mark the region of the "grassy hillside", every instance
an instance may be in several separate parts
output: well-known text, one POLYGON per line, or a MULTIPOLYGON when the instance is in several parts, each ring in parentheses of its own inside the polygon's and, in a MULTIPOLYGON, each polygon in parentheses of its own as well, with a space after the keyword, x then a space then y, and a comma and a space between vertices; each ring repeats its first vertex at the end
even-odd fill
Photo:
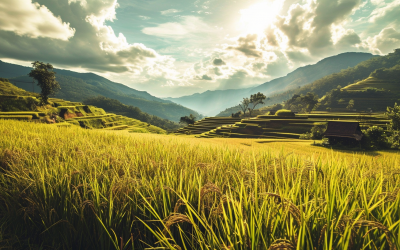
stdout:
POLYGON ((17 87, 11 83, 10 83, 8 79, 2 78, 0 78, 0 95, 14 95, 25 96, 29 96, 33 95, 33 93, 17 87))
POLYGON ((106 113, 103 109, 90 105, 82 105, 82 103, 66 101, 61 99, 53 98, 49 98, 49 104, 45 105, 41 105, 40 101, 35 94, 23 90, 16 87, 5 79, 0 79, 0 87, 2 87, 0 91, 0 119, 13 120, 22 120, 40 123, 49 123, 55 126, 71 126, 76 125, 84 128, 93 129, 116 130, 126 130, 130 132, 141 133, 154 133, 163 134, 167 132, 159 127, 155 126, 150 123, 154 121, 166 125, 175 125, 173 122, 149 115, 144 113, 139 110, 142 118, 148 118, 151 120, 145 122, 128 117, 111 113, 106 113))
POLYGON ((378 69, 371 73, 369 77, 365 79, 349 85, 343 88, 339 88, 332 90, 320 99, 318 106, 318 110, 324 110, 329 109, 331 110, 346 109, 364 110, 385 111, 387 106, 393 106, 395 102, 400 103, 400 64, 390 68, 384 68, 378 69))
POLYGON ((168 120, 160 118, 156 116, 150 115, 141 111, 139 108, 123 104, 117 100, 112 99, 100 96, 98 97, 88 98, 83 101, 84 104, 91 105, 104 109, 105 111, 128 117, 137 119, 143 122, 146 122, 171 132, 179 128, 180 126, 179 124, 168 120))
POLYGON ((296 89, 333 73, 337 73, 350 67, 353 67, 362 62, 377 56, 367 53, 347 52, 334 56, 326 58, 313 65, 309 65, 301 67, 290 73, 286 76, 272 80, 252 89, 251 92, 254 93, 261 92, 269 96, 277 92, 283 92, 292 89, 296 89))
MULTIPOLYGON (((152 96, 146 92, 142 91, 138 91, 121 84, 113 82, 107 79, 92 73, 79 73, 66 70, 55 69, 56 75, 56 79, 62 88, 54 97, 77 102, 81 102, 85 99, 91 97, 99 96, 99 95, 118 100, 124 104, 134 106, 149 114, 173 121, 178 122, 180 117, 191 114, 199 116, 197 112, 172 102, 168 101, 152 96)), ((32 68, 7 63, 0 61, 0 77, 10 78, 10 82, 14 83, 17 87, 30 91, 32 90, 31 84, 21 82, 33 82, 27 75, 32 68)), ((40 92, 40 88, 35 85, 35 92, 40 92)))
MULTIPOLYGON (((291 98, 295 94, 305 94, 309 92, 312 92, 316 94, 320 97, 324 96, 328 92, 337 88, 345 87, 358 82, 369 77, 375 70, 383 68, 390 68, 400 64, 400 49, 394 50, 396 51, 385 56, 375 57, 360 63, 357 66, 343 70, 338 73, 331 74, 295 90, 291 90, 281 94, 271 96, 269 100, 265 101, 265 106, 281 103, 291 98)), ((240 110, 238 106, 227 109, 219 114, 217 116, 226 116, 231 114, 240 110)))
POLYGON ((400 249, 400 174, 398 153, 378 152, 367 155, 333 151, 329 149, 314 147, 304 142, 279 142, 260 140, 251 142, 237 139, 216 139, 210 140, 154 135, 121 134, 74 128, 60 128, 37 124, 0 120, 0 163, 2 174, 0 180, 0 223, 1 247, 15 249, 122 249, 152 249, 276 249, 283 246, 290 249, 376 249, 400 249))

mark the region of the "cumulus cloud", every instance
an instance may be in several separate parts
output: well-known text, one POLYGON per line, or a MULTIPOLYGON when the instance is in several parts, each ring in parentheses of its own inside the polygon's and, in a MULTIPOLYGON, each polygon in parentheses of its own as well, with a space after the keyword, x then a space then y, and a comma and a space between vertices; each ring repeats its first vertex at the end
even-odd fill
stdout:
POLYGON ((306 5, 294 4, 290 7, 287 15, 279 17, 275 24, 275 29, 269 30, 270 34, 267 35, 269 45, 282 47, 286 46, 292 50, 297 49, 307 49, 313 55, 322 55, 328 52, 332 53, 332 50, 337 50, 345 45, 349 48, 361 42, 357 34, 351 30, 346 30, 342 28, 345 22, 353 11, 360 6, 362 0, 348 0, 344 1, 334 0, 322 0, 318 1, 309 1, 306 5), (340 32, 335 32, 335 28, 340 30, 340 32))
POLYGON ((213 61, 213 65, 217 66, 226 65, 226 64, 223 60, 219 58, 215 58, 213 61))
POLYGON ((241 52, 245 55, 249 57, 262 57, 262 53, 257 47, 258 38, 257 40, 257 34, 249 34, 245 37, 240 37, 237 41, 238 44, 234 46, 228 46, 227 49, 233 49, 241 52))
POLYGON ((75 32, 75 29, 71 27, 69 23, 63 22, 61 18, 54 15, 46 6, 34 3, 30 0, 4 0, 0 2, 0 30, 10 31, 20 36, 25 36, 33 38, 44 37, 63 40, 67 40, 73 36, 75 32))
POLYGON ((368 43, 371 49, 376 53, 382 54, 386 54, 393 51, 395 49, 400 47, 400 32, 397 31, 393 28, 385 28, 377 35, 373 37, 368 38, 368 43))
POLYGON ((400 0, 394 0, 393 2, 383 5, 381 5, 372 11, 368 20, 372 25, 369 26, 368 31, 369 33, 379 31, 386 27, 400 28, 399 18, 400 8, 400 0))
POLYGON ((209 76, 205 74, 201 76, 198 76, 198 75, 194 77, 194 80, 205 80, 209 81, 213 80, 212 77, 209 76))
MULTIPOLYGON (((174 60, 166 56, 159 55, 155 50, 151 49, 140 43, 129 43, 122 33, 116 34, 111 26, 107 25, 106 21, 113 22, 116 18, 116 9, 118 5, 116 0, 89 1, 81 0, 57 1, 51 0, 41 0, 42 7, 30 4, 38 11, 44 14, 42 18, 49 17, 48 13, 52 12, 53 19, 45 22, 48 26, 60 24, 62 20, 70 26, 75 28, 75 34, 67 41, 51 39, 58 36, 50 35, 20 36, 13 32, 9 32, 8 28, 0 25, 0 58, 12 58, 24 61, 33 61, 37 60, 51 63, 60 66, 78 68, 98 72, 128 73, 139 79, 144 76, 154 75, 154 77, 166 76, 173 77, 176 73, 173 67, 174 60)), ((29 30, 36 32, 31 26, 31 20, 24 20, 20 30, 29 30)), ((37 30, 47 33, 47 26, 42 25, 37 30)), ((23 10, 27 6, 17 5, 23 10)), ((13 3, 21 1, 9 0, 13 3)), ((8 5, 0 10, 7 9, 8 5)), ((4 16, 0 15, 0 20, 4 16)))
POLYGON ((203 33, 209 32, 214 29, 210 27, 198 17, 194 16, 182 16, 180 22, 169 22, 160 24, 154 27, 146 27, 141 31, 145 34, 150 35, 167 38, 179 39, 190 34, 203 33))

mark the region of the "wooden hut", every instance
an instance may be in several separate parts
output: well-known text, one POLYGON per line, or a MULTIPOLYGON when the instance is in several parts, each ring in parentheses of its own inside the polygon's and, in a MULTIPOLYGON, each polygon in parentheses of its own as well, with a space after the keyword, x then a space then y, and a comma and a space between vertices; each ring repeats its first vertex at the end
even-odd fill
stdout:
POLYGON ((328 138, 330 144, 343 143, 341 144, 348 145, 354 145, 361 141, 363 134, 360 128, 359 122, 332 121, 328 121, 328 125, 326 130, 324 134, 325 137, 328 138))

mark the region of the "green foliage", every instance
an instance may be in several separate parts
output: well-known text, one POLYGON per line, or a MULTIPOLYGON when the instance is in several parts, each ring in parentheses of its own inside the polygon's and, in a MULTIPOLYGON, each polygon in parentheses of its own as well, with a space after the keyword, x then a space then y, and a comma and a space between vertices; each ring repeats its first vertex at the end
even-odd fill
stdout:
POLYGON ((125 116, 139 120, 143 122, 146 122, 158 127, 162 128, 168 131, 173 131, 181 127, 176 123, 156 116, 150 115, 142 111, 137 107, 126 105, 117 100, 101 96, 97 97, 88 98, 83 101, 86 104, 95 106, 104 109, 105 111, 125 116))
POLYGON ((314 125, 311 129, 311 131, 304 134, 300 135, 300 139, 306 139, 311 140, 311 139, 315 140, 319 140, 323 138, 324 132, 326 131, 327 127, 327 125, 325 124, 316 124, 318 125, 314 125))
POLYGON ((255 107, 261 104, 264 104, 264 99, 265 101, 266 97, 263 93, 259 92, 255 94, 253 94, 251 95, 249 100, 252 107, 248 109, 251 117, 251 115, 252 111, 256 108, 255 107))
POLYGON ((400 149, 400 106, 396 103, 395 103, 393 108, 391 107, 387 107, 387 111, 385 114, 388 119, 390 119, 390 123, 388 127, 389 134, 388 141, 391 146, 391 148, 400 149))
POLYGON ((385 131, 382 127, 372 126, 367 129, 368 130, 363 130, 364 135, 362 139, 362 145, 367 148, 380 149, 387 148, 388 146, 387 136, 385 131))
POLYGON ((400 65, 396 65, 388 69, 387 67, 383 68, 377 69, 370 74, 370 77, 379 78, 377 79, 392 81, 400 81, 400 65))
POLYGON ((232 113, 231 117, 235 118, 239 118, 242 112, 240 111, 239 111, 235 113, 232 113))
POLYGON ((178 123, 183 124, 185 124, 190 125, 188 124, 193 124, 195 123, 196 117, 192 114, 188 115, 190 116, 185 116, 180 118, 180 122, 178 123))
POLYGON ((393 108, 391 107, 387 107, 387 111, 385 114, 390 121, 389 130, 396 130, 396 131, 400 130, 400 105, 399 105, 396 103, 395 103, 393 108))
POLYGON ((0 95, 0 111, 10 112, 25 111, 36 111, 37 107, 40 103, 40 102, 36 97, 26 96, 12 96, 0 95))
POLYGON ((318 102, 318 96, 313 93, 309 92, 305 95, 301 94, 302 95, 294 94, 292 98, 285 102, 284 108, 286 109, 290 109, 296 111, 305 113, 306 112, 311 112, 314 108, 318 102))
MULTIPOLYGON (((250 104, 251 103, 249 98, 242 98, 244 99, 240 102, 239 106, 240 108, 243 112, 243 116, 245 117, 246 112, 248 108, 248 107, 250 104)), ((237 113, 236 111, 235 113, 237 113)))
POLYGON ((53 67, 52 65, 48 63, 46 64, 42 62, 36 61, 32 63, 33 68, 32 70, 28 75, 38 81, 38 85, 41 89, 41 99, 44 104, 48 104, 48 99, 50 95, 54 95, 60 88, 60 84, 56 81, 55 74, 57 74, 53 71, 53 67))

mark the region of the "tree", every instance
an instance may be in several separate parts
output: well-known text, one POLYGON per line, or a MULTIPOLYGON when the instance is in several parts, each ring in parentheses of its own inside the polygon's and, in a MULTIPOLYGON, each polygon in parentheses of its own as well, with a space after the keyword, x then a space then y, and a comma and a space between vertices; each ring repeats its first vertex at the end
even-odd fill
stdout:
POLYGON ((396 131, 400 130, 400 105, 397 105, 397 103, 395 103, 393 108, 391 107, 387 107, 387 111, 385 114, 388 119, 390 119, 390 121, 389 130, 396 130, 396 131))
POLYGON ((190 124, 194 124, 196 117, 192 114, 189 115, 191 116, 185 116, 180 118, 180 122, 179 122, 180 124, 185 123, 188 125, 190 124))
POLYGON ((349 102, 347 107, 346 108, 346 109, 351 110, 354 108, 354 101, 352 98, 349 102))
POLYGON ((55 94, 60 88, 60 86, 56 80, 55 75, 56 74, 53 70, 53 66, 52 65, 48 63, 46 64, 42 62, 36 61, 32 63, 32 65, 33 69, 31 71, 28 75, 36 80, 37 80, 38 84, 37 84, 41 89, 41 95, 40 93, 42 104, 47 104, 49 96, 55 94))
POLYGON ((250 104, 251 102, 252 106, 253 107, 249 108, 250 117, 252 112, 254 110, 256 106, 260 104, 264 104, 264 102, 263 102, 266 98, 266 97, 263 93, 259 92, 258 93, 251 95, 250 100, 250 104))
POLYGON ((250 105, 250 99, 248 98, 243 98, 243 99, 239 104, 239 105, 243 112, 243 117, 245 117, 245 114, 247 110, 249 105, 250 105))

